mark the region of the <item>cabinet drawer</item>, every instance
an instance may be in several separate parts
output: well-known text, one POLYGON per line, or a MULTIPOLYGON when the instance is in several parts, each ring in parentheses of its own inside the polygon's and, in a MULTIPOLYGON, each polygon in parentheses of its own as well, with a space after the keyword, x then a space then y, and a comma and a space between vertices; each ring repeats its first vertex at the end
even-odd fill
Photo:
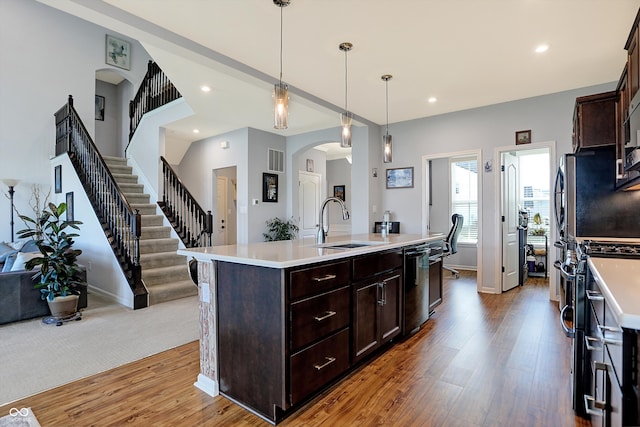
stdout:
POLYGON ((290 298, 293 300, 308 296, 349 284, 350 262, 348 261, 341 262, 317 266, 305 269, 297 270, 290 272, 290 298))
POLYGON ((402 267, 403 263, 403 257, 402 250, 395 250, 363 256, 353 260, 353 277, 354 282, 381 273, 402 267))
POLYGON ((344 372, 349 368, 349 329, 347 328, 292 356, 290 364, 291 392, 291 405, 296 404, 344 372))
POLYGON ((350 320, 350 287, 348 286, 297 302, 291 305, 291 348, 294 350, 311 343, 331 333, 348 325, 350 320))

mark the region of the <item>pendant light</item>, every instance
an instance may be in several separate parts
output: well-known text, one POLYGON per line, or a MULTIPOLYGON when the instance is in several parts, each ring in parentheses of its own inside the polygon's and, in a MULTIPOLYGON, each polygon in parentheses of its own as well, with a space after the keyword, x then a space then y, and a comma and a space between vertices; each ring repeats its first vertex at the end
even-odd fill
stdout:
POLYGON ((351 139, 351 135, 352 113, 348 111, 348 79, 347 54, 353 47, 352 43, 348 42, 344 42, 339 45, 339 49, 345 53, 345 111, 341 115, 341 125, 342 129, 341 136, 341 142, 340 146, 343 148, 350 148, 352 145, 351 139))
POLYGON ((384 163, 388 163, 392 162, 392 137, 389 133, 388 126, 389 121, 388 110, 388 81, 392 79, 392 75, 386 74, 380 77, 385 83, 385 93, 386 115, 386 133, 382 136, 383 148, 383 159, 384 163))
POLYGON ((289 97, 288 90, 288 85, 282 81, 283 31, 283 14, 282 9, 290 4, 290 0, 273 0, 273 3, 280 8, 280 73, 279 82, 274 85, 274 129, 288 129, 288 101, 289 97))

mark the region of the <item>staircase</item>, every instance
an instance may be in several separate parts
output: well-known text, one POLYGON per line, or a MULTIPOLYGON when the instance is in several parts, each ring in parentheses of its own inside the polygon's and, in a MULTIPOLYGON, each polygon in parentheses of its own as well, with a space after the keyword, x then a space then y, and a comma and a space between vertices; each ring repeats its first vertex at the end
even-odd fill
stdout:
POLYGON ((178 240, 171 237, 171 228, 163 225, 163 215, 156 215, 156 205, 150 202, 150 196, 144 193, 143 185, 138 183, 138 177, 132 174, 132 168, 128 166, 125 158, 103 156, 104 160, 125 198, 133 209, 138 209, 141 215, 140 260, 142 271, 142 279, 149 292, 149 304, 151 305, 190 296, 197 295, 197 289, 190 278, 186 257, 177 254, 178 246, 178 240))

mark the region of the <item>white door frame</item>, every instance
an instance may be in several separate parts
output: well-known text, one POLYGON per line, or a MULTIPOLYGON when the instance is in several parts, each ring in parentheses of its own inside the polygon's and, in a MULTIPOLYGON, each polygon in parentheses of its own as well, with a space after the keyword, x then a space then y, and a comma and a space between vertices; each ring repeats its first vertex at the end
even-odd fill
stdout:
MULTIPOLYGON (((524 151, 542 148, 547 148, 549 151, 549 172, 550 203, 554 202, 552 193, 554 186, 554 180, 557 167, 556 140, 548 141, 530 144, 503 146, 494 148, 494 157, 498 163, 494 168, 499 168, 503 152, 524 151)), ((557 288, 557 270, 549 268, 553 263, 555 255, 550 252, 553 245, 553 241, 557 235, 555 221, 550 221, 550 238, 548 251, 547 268, 549 275, 549 298, 553 301, 558 301, 559 297, 559 291, 557 288)), ((495 257, 496 261, 494 268, 494 273, 497 293, 502 293, 501 279, 502 275, 502 225, 500 215, 495 215, 495 229, 499 231, 494 238, 494 247, 496 251, 495 257)), ((501 173, 495 173, 494 182, 494 193, 496 196, 494 200, 494 212, 501 212, 502 195, 501 188, 501 173)))
MULTIPOLYGON (((483 289, 482 246, 482 227, 483 221, 482 217, 483 193, 483 177, 482 168, 483 162, 481 149, 467 150, 455 152, 436 154, 422 155, 422 176, 424 180, 423 185, 424 191, 422 191, 422 233, 425 234, 429 232, 428 226, 429 222, 428 190, 429 186, 429 175, 427 169, 427 164, 429 160, 455 157, 470 156, 476 156, 478 165, 478 241, 476 249, 477 255, 477 288, 478 292, 486 291, 483 289)), ((447 182, 450 183, 450 173, 447 178, 447 182)))

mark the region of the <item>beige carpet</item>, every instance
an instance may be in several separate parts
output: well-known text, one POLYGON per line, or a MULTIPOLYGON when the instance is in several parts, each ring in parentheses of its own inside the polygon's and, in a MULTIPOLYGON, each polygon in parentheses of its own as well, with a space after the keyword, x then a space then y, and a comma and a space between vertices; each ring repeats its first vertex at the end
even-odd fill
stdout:
POLYGON ((197 296, 175 300, 136 311, 110 302, 100 296, 90 293, 88 297, 88 308, 84 310, 82 320, 65 323, 61 326, 43 324, 40 318, 0 326, 0 406, 30 395, 131 362, 198 339, 199 335, 197 296))

